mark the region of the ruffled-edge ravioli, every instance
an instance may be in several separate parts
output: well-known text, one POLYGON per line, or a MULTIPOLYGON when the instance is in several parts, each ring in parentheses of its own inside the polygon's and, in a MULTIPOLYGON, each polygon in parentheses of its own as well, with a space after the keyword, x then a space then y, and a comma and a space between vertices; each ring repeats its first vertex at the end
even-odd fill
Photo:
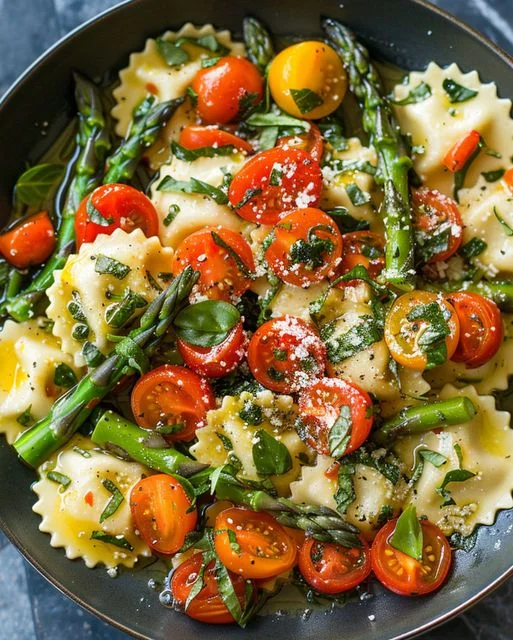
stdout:
POLYGON ((39 320, 36 319, 18 323, 8 320, 0 333, 0 432, 5 434, 8 442, 12 443, 21 431, 46 415, 59 395, 67 389, 55 386, 54 379, 56 368, 61 363, 71 368, 78 377, 80 377, 79 369, 75 367, 72 358, 61 351, 59 340, 43 328, 39 320), (21 417, 26 412, 26 421, 21 417))
POLYGON ((75 435, 65 448, 50 458, 39 470, 40 480, 33 485, 33 490, 39 497, 32 509, 43 518, 38 529, 51 535, 51 546, 63 547, 69 559, 81 558, 90 569, 101 562, 109 568, 121 565, 132 567, 139 556, 149 556, 152 552, 135 533, 129 506, 130 490, 141 478, 150 474, 147 468, 135 462, 127 462, 95 448, 90 440, 80 435, 75 435), (113 515, 100 522, 100 517, 113 495, 101 483, 107 479, 114 483, 125 498, 113 515), (93 531, 98 531, 111 536, 123 537, 132 546, 132 550, 91 538, 93 531), (46 477, 50 470, 62 474, 72 482, 66 487, 46 477))
MULTIPOLYGON (((63 351, 72 355, 77 366, 85 365, 85 361, 81 352, 82 343, 71 336, 77 321, 70 313, 68 305, 77 295, 90 330, 88 338, 102 353, 107 354, 113 346, 107 336, 111 334, 124 334, 126 330, 112 327, 107 324, 105 315, 108 308, 119 300, 128 289, 140 295, 149 303, 160 293, 155 284, 162 290, 169 280, 173 251, 162 246, 157 236, 147 238, 139 228, 128 234, 119 228, 110 235, 100 235, 91 243, 86 243, 81 246, 79 253, 70 255, 63 269, 54 272, 54 283, 47 292, 50 302, 46 315, 54 321, 53 333, 61 339, 63 351), (114 259, 131 269, 122 280, 112 274, 96 272, 97 257, 101 255, 114 259)), ((134 312, 132 319, 144 311, 142 306, 134 312)))
MULTIPOLYGON (((169 66, 159 52, 155 39, 148 39, 142 52, 131 53, 128 66, 119 72, 120 84, 114 91, 113 95, 117 103, 112 111, 112 116, 117 120, 116 133, 125 137, 131 121, 134 108, 150 93, 156 96, 157 100, 161 102, 177 98, 184 95, 201 65, 201 58, 212 57, 212 53, 202 48, 187 44, 185 46, 192 60, 178 67, 169 66)), ((216 31, 212 25, 208 24, 198 28, 191 23, 186 23, 178 32, 168 31, 162 35, 162 39, 174 41, 181 37, 189 37, 196 38, 213 34, 220 43, 230 49, 234 56, 243 56, 245 52, 244 44, 232 42, 230 31, 216 31)))
POLYGON ((453 175, 444 168, 443 159, 452 146, 473 129, 478 131, 484 139, 488 148, 499 154, 501 158, 494 157, 483 150, 472 164, 466 176, 465 185, 475 185, 480 173, 507 166, 513 151, 513 122, 510 117, 511 101, 498 98, 496 83, 481 84, 477 71, 463 73, 455 63, 443 69, 432 61, 424 72, 410 72, 407 83, 398 85, 394 88, 394 96, 398 101, 404 98, 423 81, 431 88, 431 96, 415 104, 394 107, 403 133, 411 134, 413 144, 424 148, 423 153, 414 155, 414 166, 423 181, 428 187, 437 189, 452 197, 453 175), (478 92, 476 96, 466 101, 452 104, 442 86, 445 79, 450 79, 467 88, 478 92))
POLYGON ((471 399, 477 410, 476 416, 467 423, 444 428, 438 433, 432 432, 400 438, 393 449, 411 471, 414 465, 413 454, 421 446, 440 453, 447 458, 447 462, 438 468, 425 461, 423 472, 407 499, 405 504, 416 504, 418 516, 427 516, 429 520, 436 524, 448 535, 456 531, 468 536, 477 524, 493 524, 497 510, 511 508, 513 504, 511 493, 513 489, 513 430, 509 428, 510 413, 496 410, 494 397, 490 396, 480 396, 471 385, 458 390, 451 385, 446 385, 439 394, 441 400, 465 396, 471 399), (477 475, 463 482, 452 482, 446 486, 456 504, 442 507, 443 498, 435 491, 442 483, 447 472, 460 466, 455 446, 460 445, 463 461, 463 468, 477 475))

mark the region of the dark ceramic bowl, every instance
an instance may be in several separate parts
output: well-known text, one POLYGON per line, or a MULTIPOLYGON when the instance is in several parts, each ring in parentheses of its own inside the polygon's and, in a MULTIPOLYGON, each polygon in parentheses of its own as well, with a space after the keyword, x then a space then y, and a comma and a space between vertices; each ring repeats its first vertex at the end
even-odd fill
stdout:
MULTIPOLYGON (((208 22, 240 32, 241 20, 248 12, 264 19, 278 35, 319 35, 319 16, 326 15, 338 18, 355 30, 376 56, 407 69, 423 69, 431 59, 443 65, 456 61, 466 70, 478 69, 484 82, 496 81, 502 97, 513 97, 513 60, 479 35, 446 14, 420 0, 323 0, 304 2, 296 0, 259 0, 257 4, 244 0, 195 0, 184 5, 176 0, 133 0, 109 11, 75 31, 52 48, 21 77, 0 104, 0 176, 0 220, 7 217, 12 186, 28 159, 36 161, 72 114, 70 69, 76 68, 96 78, 125 65, 130 52, 142 49, 145 39, 189 21, 199 24, 208 22), (44 138, 36 123, 51 123, 44 138)), ((56 587, 90 611, 128 633, 141 638, 214 639, 222 634, 225 639, 260 638, 303 639, 315 637, 319 640, 336 638, 376 640, 410 637, 436 625, 466 609, 512 574, 513 538, 508 532, 513 524, 513 512, 501 512, 493 526, 481 528, 475 548, 469 553, 457 552, 453 573, 443 588, 432 596, 414 599, 401 598, 377 588, 375 598, 364 602, 352 602, 330 613, 315 613, 306 620, 298 615, 258 617, 245 631, 233 626, 221 628, 202 625, 160 606, 157 593, 148 589, 149 569, 123 573, 115 581, 102 569, 88 570, 81 561, 67 561, 62 550, 50 547, 49 536, 38 531, 39 517, 31 511, 35 495, 29 490, 35 474, 18 462, 13 450, 0 440, 0 526, 22 553, 56 587)))

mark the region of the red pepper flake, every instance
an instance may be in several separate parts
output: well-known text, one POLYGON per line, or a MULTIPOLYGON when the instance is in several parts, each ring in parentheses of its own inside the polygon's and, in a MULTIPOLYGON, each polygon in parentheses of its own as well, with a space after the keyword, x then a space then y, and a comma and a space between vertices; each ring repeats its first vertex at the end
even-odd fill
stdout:
POLYGON ((334 480, 338 478, 338 472, 340 467, 340 463, 338 462, 334 462, 324 473, 325 477, 326 477, 331 480, 334 480))
POLYGON ((150 93, 156 95, 158 95, 159 91, 156 85, 152 83, 147 83, 145 86, 146 90, 150 93))
POLYGON ((84 501, 85 499, 86 504, 87 504, 91 507, 93 507, 94 501, 93 491, 89 491, 85 496, 84 501))

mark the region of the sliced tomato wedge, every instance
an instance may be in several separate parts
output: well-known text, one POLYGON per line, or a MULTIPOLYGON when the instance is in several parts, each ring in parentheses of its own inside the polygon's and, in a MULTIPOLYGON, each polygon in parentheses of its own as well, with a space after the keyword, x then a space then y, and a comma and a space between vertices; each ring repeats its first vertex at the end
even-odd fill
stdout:
MULTIPOLYGON (((337 269, 337 276, 344 275, 357 266, 364 266, 372 279, 376 279, 383 269, 385 264, 385 241, 382 235, 368 231, 357 231, 348 233, 342 235, 343 252, 341 261, 337 269)), ((337 285, 339 287, 354 285, 355 281, 342 282, 337 285)))
POLYGON ((207 147, 218 147, 231 146, 241 151, 248 153, 253 153, 253 148, 250 143, 238 136, 214 126, 200 126, 190 125, 185 127, 180 133, 179 142, 182 146, 190 150, 194 150, 207 147))
POLYGON ((320 163, 322 159, 324 151, 324 142, 323 137, 319 128, 315 123, 310 122, 310 128, 308 132, 290 136, 286 136, 280 137, 277 141, 277 146, 285 148, 298 148, 308 152, 315 161, 320 163))
POLYGON ((197 511, 178 480, 167 474, 158 474, 141 479, 132 489, 130 496, 130 507, 136 530, 150 548, 160 553, 168 555, 175 553, 184 545, 186 535, 195 528, 197 520, 197 511))
POLYGON ((467 368, 478 368, 493 358, 503 344, 504 334, 503 324, 500 311, 496 303, 478 294, 465 291, 448 294, 446 298, 455 310, 460 324, 460 333, 458 345, 451 359, 456 362, 464 362, 467 368))
POLYGON ((395 530, 397 519, 390 521, 380 529, 373 542, 371 550, 372 568, 377 578, 384 586, 397 594, 407 596, 424 595, 436 590, 442 585, 448 574, 451 564, 451 550, 448 540, 440 529, 432 523, 426 520, 420 520, 423 536, 423 548, 422 561, 417 560, 391 546, 389 540, 395 530))
POLYGON ((471 156, 473 155, 478 148, 481 140, 481 136, 479 132, 475 130, 469 132, 454 145, 447 153, 444 158, 443 163, 450 172, 454 173, 462 169, 471 156))
POLYGON ((194 436, 197 429, 206 425, 206 412, 215 407, 215 398, 209 383, 195 373, 181 366, 175 365, 162 365, 141 377, 134 387, 131 397, 131 407, 137 424, 143 428, 158 430, 168 441, 190 441, 194 436))
POLYGON ((54 251, 56 244, 54 227, 47 212, 42 211, 24 219, 4 233, 0 235, 0 254, 11 264, 19 269, 25 269, 31 266, 39 265, 46 261, 54 251))
POLYGON ((276 224, 284 212, 297 208, 314 207, 318 204, 322 188, 322 175, 319 163, 314 160, 311 155, 302 149, 278 147, 259 153, 249 160, 235 176, 231 183, 228 194, 230 203, 241 217, 251 222, 263 224, 276 224))
POLYGON ((294 316, 288 315, 268 321, 260 326, 251 338, 248 350, 248 363, 251 371, 256 380, 266 387, 279 393, 291 393, 299 390, 324 374, 326 363, 326 350, 323 343, 313 328, 301 319, 294 316))

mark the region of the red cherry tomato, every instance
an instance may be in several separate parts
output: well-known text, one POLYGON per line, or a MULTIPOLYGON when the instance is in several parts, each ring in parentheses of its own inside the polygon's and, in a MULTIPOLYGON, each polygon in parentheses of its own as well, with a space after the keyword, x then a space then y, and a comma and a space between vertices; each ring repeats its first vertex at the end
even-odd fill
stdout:
POLYGON ((206 425, 206 412, 215 407, 215 398, 209 383, 204 379, 184 367, 176 365, 163 365, 149 372, 140 378, 134 387, 131 397, 131 408, 138 426, 148 429, 158 429, 168 441, 190 441, 194 436, 197 429, 206 425), (176 431, 167 432, 166 427, 176 426, 176 431))
POLYGON ((453 173, 462 169, 467 161, 474 153, 477 149, 481 139, 479 132, 473 130, 469 132, 461 139, 449 150, 444 158, 443 163, 448 170, 453 173))
MULTIPOLYGON (((385 240, 381 235, 368 231, 361 231, 351 232, 342 235, 343 250, 342 259, 337 270, 337 276, 345 275, 355 267, 359 265, 365 267, 369 275, 372 279, 376 279, 383 269, 385 264, 384 252, 385 248, 385 240)), ((351 285, 356 281, 342 282, 337 285, 340 287, 351 285)))
POLYGON ((206 147, 215 147, 232 146, 241 151, 249 153, 253 153, 253 148, 250 143, 238 136, 218 128, 210 126, 200 126, 188 125, 180 132, 179 142, 182 146, 190 150, 193 150, 206 147))
POLYGON ((54 251, 56 244, 54 228, 47 212, 43 211, 22 220, 0 236, 0 254, 11 264, 19 269, 23 269, 40 264, 46 261, 54 251))
POLYGON ((504 174, 503 179, 511 191, 513 192, 513 168, 509 168, 504 174))
POLYGON ((191 369, 200 375, 213 378, 219 378, 226 375, 235 369, 242 360, 245 354, 245 350, 246 338, 243 329, 242 322, 239 322, 231 331, 225 340, 220 344, 209 348, 192 345, 178 337, 177 346, 184 363, 191 369))
POLYGON ((282 280, 293 285, 305 287, 321 281, 327 276, 332 275, 341 258, 342 250, 342 238, 337 226, 330 217, 319 209, 308 208, 294 211, 284 216, 274 229, 272 242, 265 251, 265 257, 271 270, 282 280))
POLYGON ((173 257, 172 272, 176 275, 180 273, 189 265, 201 274, 194 289, 211 299, 222 300, 232 302, 234 298, 239 298, 249 287, 252 281, 251 275, 255 268, 253 256, 250 246, 240 234, 229 229, 220 227, 207 227, 188 236, 178 247, 173 257), (221 245, 229 245, 229 250, 221 245))
POLYGON ((297 391, 304 387, 323 374, 326 366, 326 351, 323 343, 315 331, 303 320, 293 316, 287 315, 280 318, 273 319, 260 326, 251 338, 248 350, 248 363, 251 371, 256 380, 266 387, 279 393, 288 393, 297 391))
POLYGON ((197 111, 204 124, 224 124, 232 121, 242 116, 251 108, 257 105, 262 101, 264 94, 264 80, 257 67, 247 59, 230 56, 222 57, 215 65, 198 71, 192 83, 192 89, 197 93, 197 111))
POLYGON ((320 162, 322 158, 324 150, 324 141, 319 127, 314 123, 310 121, 310 128, 308 132, 290 136, 284 136, 279 138, 276 143, 278 147, 298 148, 304 150, 309 153, 316 162, 320 162))
POLYGON ((386 587, 397 594, 407 596, 424 595, 438 589, 444 581, 448 573, 451 563, 451 550, 448 540, 437 526, 426 520, 420 520, 423 536, 423 550, 422 561, 417 560, 390 546, 389 539, 395 530, 397 520, 391 520, 380 529, 373 542, 371 550, 372 568, 379 581, 386 587))
POLYGON ((345 381, 339 378, 323 378, 301 390, 298 402, 300 416, 304 427, 304 433, 300 434, 307 444, 322 454, 329 455, 334 453, 330 450, 329 439, 330 431, 340 415, 343 407, 348 407, 350 415, 350 438, 346 448, 336 456, 348 454, 357 449, 364 443, 370 432, 373 423, 372 406, 372 401, 368 393, 361 389, 357 385, 345 381))
POLYGON ((235 176, 231 183, 228 194, 230 202, 240 216, 249 221, 264 224, 276 224, 284 212, 297 208, 314 207, 318 204, 322 188, 322 175, 319 163, 312 159, 310 154, 300 149, 288 148, 273 148, 258 154, 249 160, 235 176))
POLYGON ((460 324, 460 330, 458 346, 451 359, 456 362, 464 362, 467 368, 478 368, 493 358, 502 345, 504 336, 503 324, 500 311, 496 303, 478 294, 464 291, 448 294, 446 298, 454 308, 460 324))
POLYGON ((365 540, 361 538, 362 548, 348 548, 338 544, 327 542, 322 542, 308 536, 300 550, 299 559, 299 569, 307 583, 320 593, 333 594, 344 592, 354 588, 369 576, 371 568, 370 550, 365 540))
POLYGON ((120 228, 128 233, 139 227, 147 237, 158 235, 158 215, 150 199, 140 191, 130 186, 123 184, 108 184, 96 188, 91 195, 83 199, 77 211, 75 221, 75 229, 78 247, 87 242, 93 242, 99 234, 112 234, 115 229, 120 228), (88 212, 88 202, 92 205, 106 221, 113 220, 106 227, 92 221, 88 212))

